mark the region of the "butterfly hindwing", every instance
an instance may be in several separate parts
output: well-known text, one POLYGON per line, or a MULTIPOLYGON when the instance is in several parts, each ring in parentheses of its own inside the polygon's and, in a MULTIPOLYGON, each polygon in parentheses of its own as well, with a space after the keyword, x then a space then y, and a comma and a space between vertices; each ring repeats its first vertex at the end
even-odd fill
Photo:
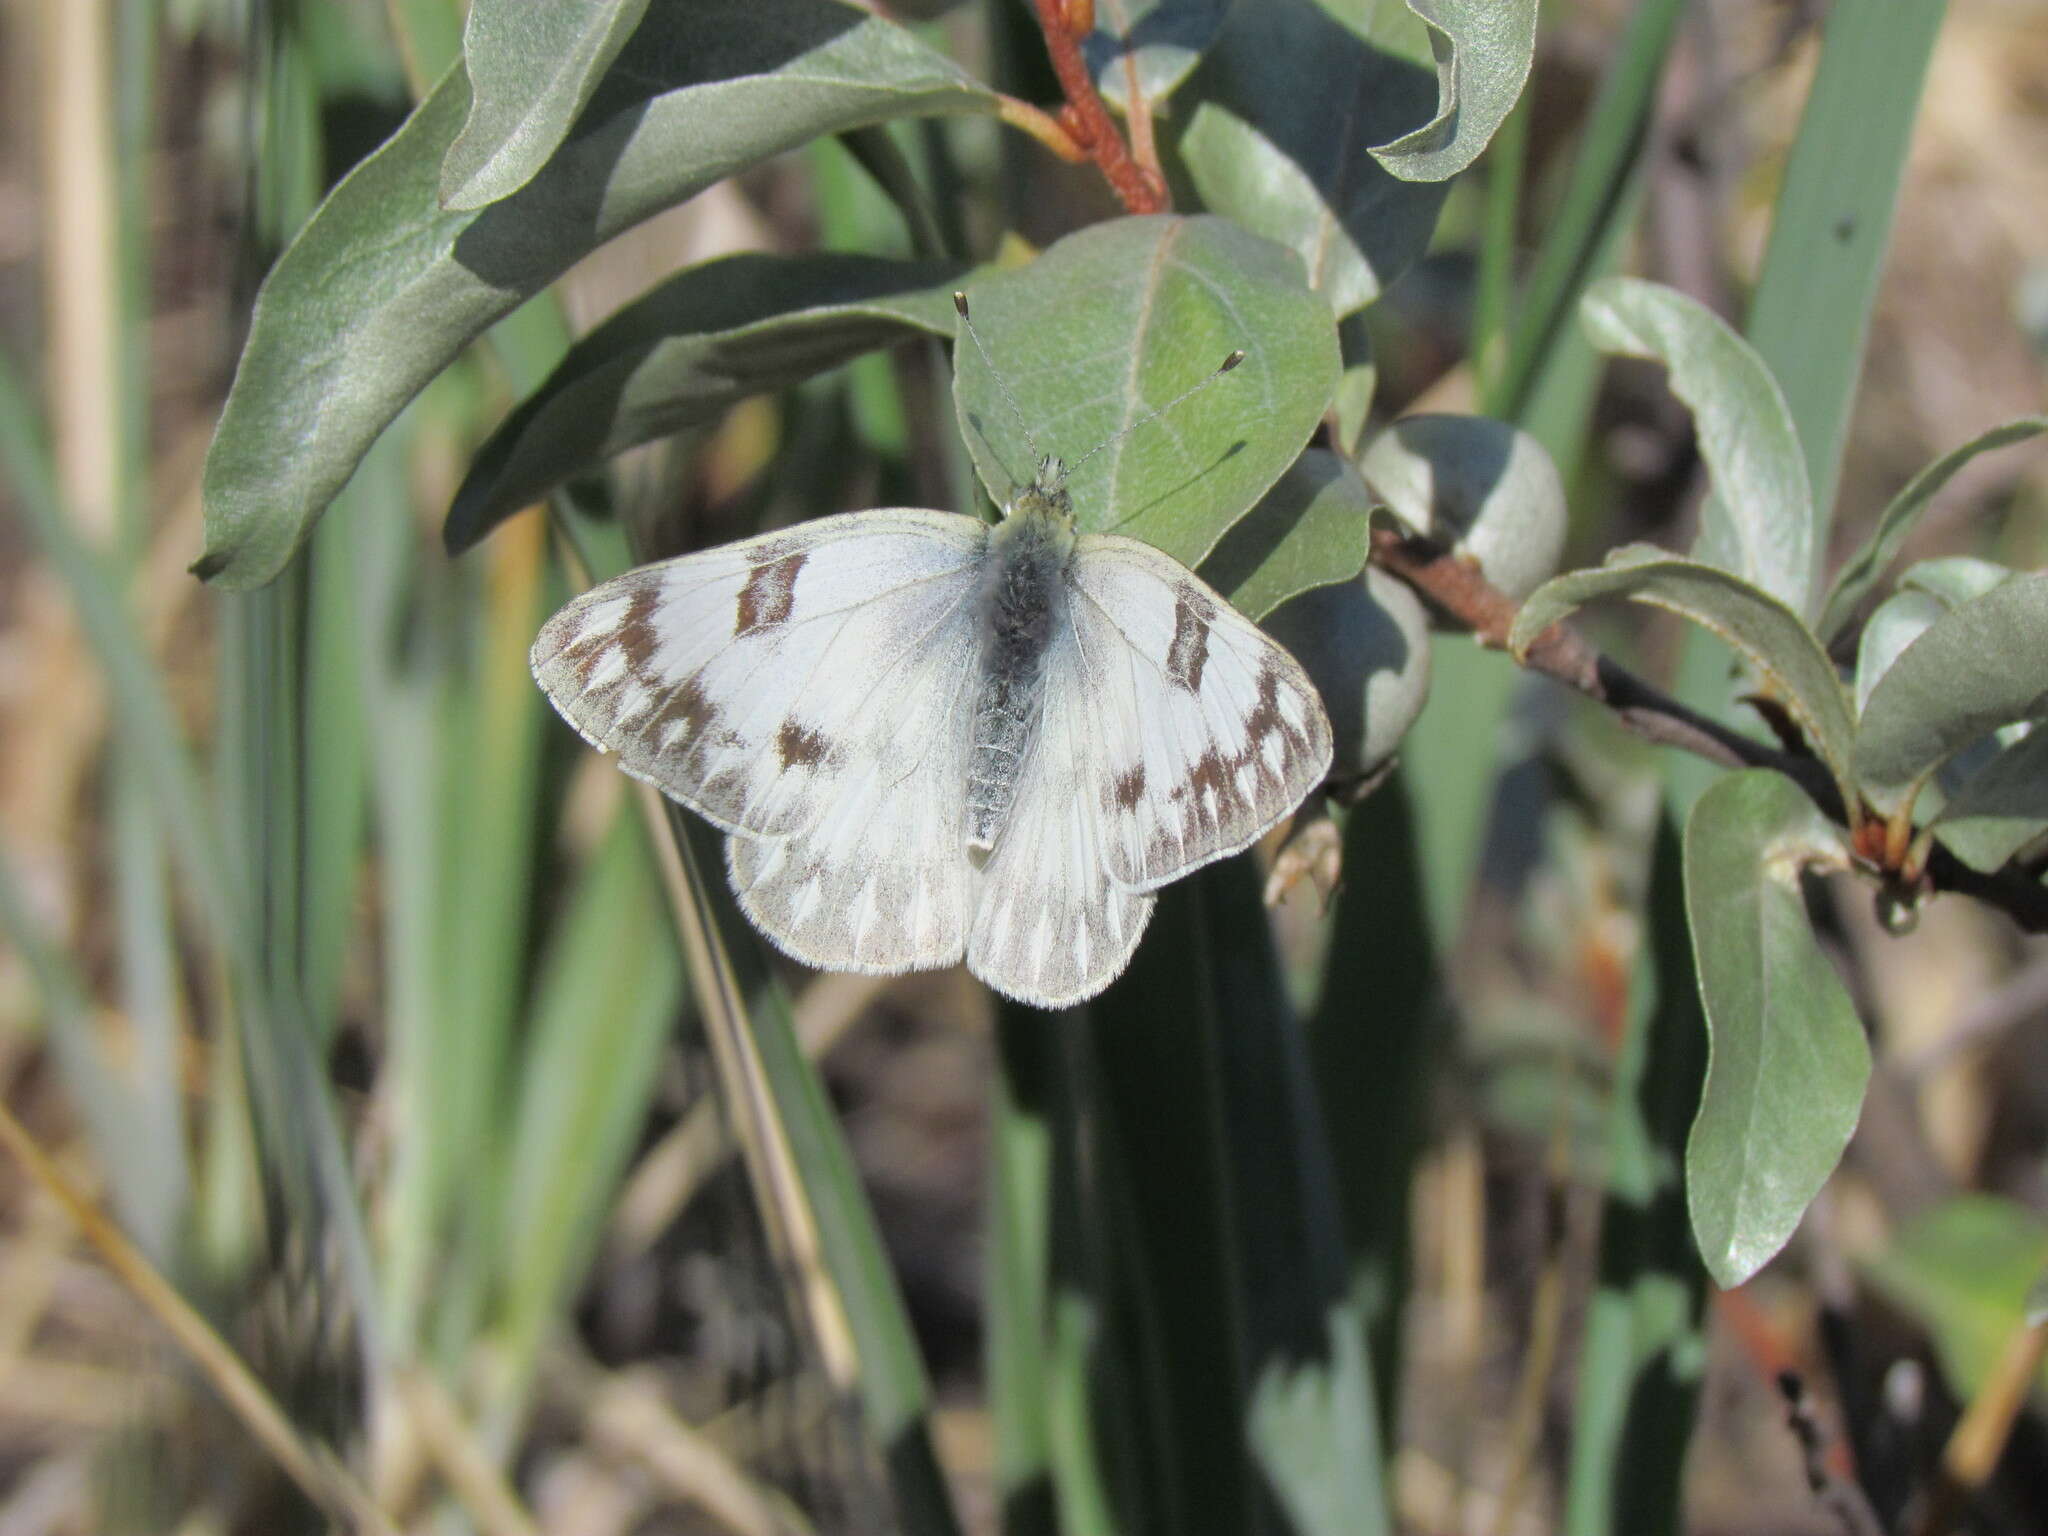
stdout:
POLYGON ((977 519, 906 508, 839 516, 630 571, 576 598, 544 626, 531 652, 534 674, 559 710, 594 744, 617 754, 620 765, 735 834, 785 838, 805 830, 898 751, 909 722, 932 715, 932 700, 976 667, 973 595, 987 533, 977 519))
POLYGON ((1070 624, 1055 629, 1046 663, 1039 715, 1018 774, 1016 794, 993 850, 979 873, 967 958, 970 970, 999 991, 1047 1009, 1068 1006, 1097 993, 1124 969, 1150 916, 1154 898, 1118 887, 1109 874, 1105 820, 1091 787, 1103 744, 1102 701, 1085 692, 1075 634, 1070 624))
POLYGON ((907 686, 897 690, 886 725, 886 742, 851 754, 834 769, 822 812, 801 830, 779 837, 731 836, 726 847, 729 873, 743 911, 788 954, 818 969, 885 973, 955 964, 965 950, 973 897, 973 873, 966 856, 965 796, 973 690, 980 674, 972 624, 937 638, 928 651, 906 659, 907 686))
POLYGON ((1070 607, 1083 689, 1096 703, 1100 734, 1089 786, 1105 829, 1105 857, 1113 881, 1127 890, 1148 891, 1215 859, 1245 848, 1297 805, 1328 771, 1333 746, 1329 721, 1313 685, 1294 658, 1192 573, 1149 545, 1110 534, 1082 536, 1072 566, 1070 607))

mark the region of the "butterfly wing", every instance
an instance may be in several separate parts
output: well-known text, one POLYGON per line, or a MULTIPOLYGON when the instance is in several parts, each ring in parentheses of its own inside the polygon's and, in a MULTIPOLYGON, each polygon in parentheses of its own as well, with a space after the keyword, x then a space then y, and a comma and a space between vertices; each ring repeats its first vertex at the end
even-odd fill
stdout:
POLYGON ((977 520, 934 511, 894 510, 842 515, 629 571, 582 594, 546 622, 531 650, 533 673, 556 707, 594 746, 617 753, 620 765, 730 832, 774 837, 802 829, 823 813, 823 782, 840 778, 849 762, 894 741, 897 708, 922 689, 937 687, 973 635, 970 601, 987 535, 977 520))
POLYGON ((1111 879, 1107 828, 1095 784, 1102 744, 1099 700, 1088 693, 1076 630, 1070 622, 1056 629, 1046 658, 1039 718, 1018 770, 1016 795, 993 848, 978 874, 967 960, 972 972, 1000 992, 1043 1008, 1068 1007, 1102 990, 1125 967, 1150 916, 1154 898, 1120 887, 1111 879))
POLYGON ((1313 685, 1295 659, 1186 568, 1147 544, 1113 535, 1085 535, 1078 541, 1070 572, 1070 611, 1082 689, 1094 703, 1100 747, 1088 760, 1090 793, 1103 823, 1106 864, 1116 884, 1128 890, 1149 891, 1204 864, 1245 848, 1295 807, 1329 770, 1333 743, 1328 717, 1313 685))
POLYGON ((971 872, 965 858, 964 793, 979 642, 973 599, 987 535, 978 520, 926 510, 853 513, 635 570, 586 592, 547 622, 532 650, 535 675, 556 706, 593 744, 617 753, 621 766, 729 831, 728 869, 745 911, 785 951, 819 968, 886 972, 953 962, 965 947, 971 872))
POLYGON ((964 952, 972 903, 972 870, 966 854, 966 795, 973 687, 979 675, 971 622, 964 633, 947 637, 910 665, 920 675, 882 706, 887 738, 851 755, 834 773, 821 814, 801 830, 778 837, 731 836, 726 858, 732 884, 747 915, 788 954, 818 969, 887 973, 953 964, 964 952))

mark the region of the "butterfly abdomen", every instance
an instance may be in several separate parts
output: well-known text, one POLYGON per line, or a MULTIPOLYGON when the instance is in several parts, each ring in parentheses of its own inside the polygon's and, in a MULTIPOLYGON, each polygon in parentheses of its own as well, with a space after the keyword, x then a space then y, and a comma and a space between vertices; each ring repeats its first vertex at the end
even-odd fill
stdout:
POLYGON ((1066 566, 1075 544, 1070 524, 1035 510, 1011 517, 991 531, 987 565, 979 595, 982 671, 977 694, 968 774, 967 827, 969 845, 981 849, 991 848, 1015 798, 1018 776, 1038 713, 1047 654, 1064 608, 1066 566))

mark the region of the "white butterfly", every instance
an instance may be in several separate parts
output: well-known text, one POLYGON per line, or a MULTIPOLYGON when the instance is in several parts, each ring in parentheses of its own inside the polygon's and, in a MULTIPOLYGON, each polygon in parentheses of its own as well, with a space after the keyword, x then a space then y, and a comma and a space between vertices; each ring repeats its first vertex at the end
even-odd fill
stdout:
POLYGON ((1148 544, 1112 534, 1077 534, 1060 462, 1049 458, 995 526, 951 512, 893 508, 840 515, 631 571, 581 595, 548 620, 530 653, 535 676, 558 710, 595 746, 726 832, 730 880, 749 918, 790 956, 820 969, 890 973, 965 962, 995 990, 1047 1009, 1096 995, 1126 967, 1161 885, 1252 844, 1322 780, 1332 757, 1332 732, 1316 689, 1294 659, 1191 572, 1148 544))

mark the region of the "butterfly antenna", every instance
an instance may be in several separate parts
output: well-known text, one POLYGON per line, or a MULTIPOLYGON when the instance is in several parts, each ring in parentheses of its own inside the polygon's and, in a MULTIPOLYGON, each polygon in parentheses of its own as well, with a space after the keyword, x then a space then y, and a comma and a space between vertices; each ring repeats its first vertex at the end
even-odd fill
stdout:
POLYGON ((954 304, 966 331, 1022 431, 1033 457, 1035 469, 1043 471, 1048 462, 1038 446, 1020 406, 1002 375, 997 369, 974 327, 970 315, 967 297, 963 291, 955 291, 953 295, 954 304))
POLYGON ((1163 405, 1152 410, 1129 424, 1090 450, 1068 467, 1066 473, 1070 475, 1095 456, 1216 382, 1242 362, 1246 355, 1241 348, 1229 354, 1211 373, 1163 405))

